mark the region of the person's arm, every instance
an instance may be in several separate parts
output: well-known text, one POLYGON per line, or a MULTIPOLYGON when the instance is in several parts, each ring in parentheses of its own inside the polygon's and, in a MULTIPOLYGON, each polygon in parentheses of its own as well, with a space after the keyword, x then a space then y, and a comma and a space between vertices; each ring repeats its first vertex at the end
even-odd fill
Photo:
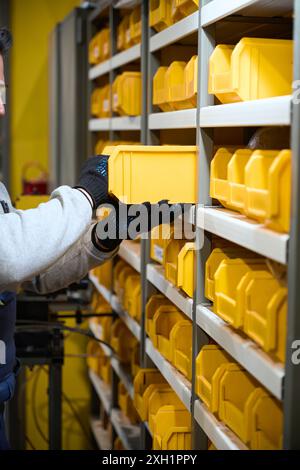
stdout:
POLYGON ((118 248, 109 252, 103 252, 92 242, 92 233, 95 226, 94 224, 89 229, 74 246, 69 249, 63 257, 50 267, 47 271, 36 277, 31 281, 25 282, 22 286, 25 290, 33 291, 40 294, 46 294, 55 292, 83 279, 90 270, 104 263, 108 260, 112 258, 117 254, 118 248))
POLYGON ((64 186, 54 191, 49 202, 41 204, 38 208, 24 211, 17 210, 7 214, 0 214, 0 291, 15 291, 23 281, 31 279, 57 262, 68 250, 89 228, 92 218, 92 208, 86 196, 79 190, 64 186))

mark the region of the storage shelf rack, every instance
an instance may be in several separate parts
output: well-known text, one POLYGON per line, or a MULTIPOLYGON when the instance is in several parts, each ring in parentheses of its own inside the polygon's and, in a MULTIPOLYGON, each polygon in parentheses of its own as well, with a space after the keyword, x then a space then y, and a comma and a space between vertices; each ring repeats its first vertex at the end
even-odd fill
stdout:
MULTIPOLYGON (((300 378, 297 367, 292 361, 293 343, 300 335, 300 296, 298 292, 297 283, 300 278, 300 247, 299 243, 300 223, 299 213, 300 201, 300 104, 289 96, 224 105, 214 105, 213 97, 208 94, 208 60, 216 44, 219 26, 238 24, 243 36, 247 35, 247 17, 251 18, 252 25, 259 25, 261 31, 265 24, 271 24, 274 18, 290 16, 293 31, 294 43, 294 80, 300 80, 300 3, 295 0, 229 0, 225 2, 218 0, 202 0, 199 11, 157 34, 148 28, 148 0, 142 2, 142 47, 135 47, 121 54, 116 54, 107 62, 91 69, 89 75, 91 83, 104 74, 110 74, 110 81, 119 65, 140 59, 143 79, 143 99, 142 116, 133 119, 113 117, 107 120, 90 120, 89 125, 90 134, 102 130, 108 132, 113 141, 119 130, 140 130, 143 144, 158 144, 157 131, 173 129, 195 129, 195 141, 199 148, 198 176, 199 188, 197 209, 190 212, 190 221, 196 226, 196 240, 204 242, 202 249, 195 253, 197 268, 195 279, 195 294, 193 299, 188 298, 165 279, 160 267, 150 262, 150 242, 142 239, 140 252, 136 252, 131 243, 124 242, 119 254, 141 274, 142 300, 142 319, 139 325, 122 310, 114 295, 106 292, 92 279, 95 286, 110 302, 115 312, 124 320, 135 336, 140 338, 141 367, 156 365, 192 413, 193 449, 206 449, 208 437, 218 449, 246 449, 245 445, 228 429, 211 414, 195 394, 195 360, 200 349, 210 337, 218 343, 277 398, 283 402, 284 412, 284 449, 300 449, 300 406, 299 402, 300 378), (240 215, 219 207, 213 207, 209 195, 210 162, 213 155, 214 139, 214 129, 235 127, 251 128, 263 126, 289 126, 291 130, 291 146, 293 154, 292 213, 290 235, 278 234, 240 215), (204 269, 206 260, 210 252, 210 238, 212 234, 231 241, 288 267, 289 306, 288 323, 287 360, 285 365, 275 362, 251 341, 242 337, 212 313, 204 294, 204 269), (162 49, 198 33, 198 105, 196 109, 168 112, 157 112, 152 106, 152 78, 159 65, 157 56, 162 49), (193 383, 188 383, 154 348, 145 331, 145 306, 149 295, 155 289, 162 293, 193 321, 193 383)), ((116 33, 116 12, 111 6, 109 10, 112 35, 116 33)), ((145 437, 148 431, 145 423, 145 433, 141 433, 140 448, 144 448, 149 441, 145 437)))

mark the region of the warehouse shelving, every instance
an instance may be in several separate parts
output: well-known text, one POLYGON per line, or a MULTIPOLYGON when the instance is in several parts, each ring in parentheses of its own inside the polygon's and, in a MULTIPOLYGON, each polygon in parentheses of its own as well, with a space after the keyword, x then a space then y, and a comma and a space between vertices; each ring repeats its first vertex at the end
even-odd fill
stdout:
POLYGON ((198 12, 196 12, 177 22, 164 30, 153 35, 150 39, 150 52, 154 52, 160 49, 178 41, 193 33, 195 33, 198 29, 199 20, 199 16, 198 12))
POLYGON ((91 418, 90 420, 90 424, 92 431, 94 437, 96 441, 99 448, 99 449, 104 450, 110 450, 111 448, 111 441, 110 436, 108 431, 104 429, 101 420, 95 418, 91 418))
POLYGON ((110 413, 112 396, 111 389, 109 385, 105 383, 102 379, 91 370, 89 370, 89 376, 95 390, 100 400, 103 405, 105 411, 108 415, 110 413))
MULTIPOLYGON (((211 338, 219 344, 272 394, 284 404, 284 449, 295 449, 300 447, 299 427, 300 407, 298 398, 299 376, 297 368, 291 361, 292 342, 300 337, 300 327, 297 314, 300 308, 300 299, 297 283, 300 276, 300 258, 299 235, 300 174, 298 162, 300 157, 300 105, 290 95, 231 104, 215 105, 213 96, 208 94, 208 60, 219 38, 218 34, 222 32, 222 42, 226 43, 227 35, 231 45, 233 29, 237 28, 237 36, 248 33, 250 23, 252 29, 263 33, 263 28, 281 23, 280 16, 290 16, 282 20, 291 34, 294 22, 295 55, 294 80, 300 80, 300 2, 293 0, 231 0, 224 2, 217 0, 202 0, 199 11, 158 33, 148 28, 148 0, 142 3, 143 20, 142 43, 139 53, 129 49, 126 53, 114 54, 109 64, 110 81, 122 60, 140 59, 143 82, 143 108, 141 116, 133 119, 113 117, 107 120, 90 120, 89 127, 92 133, 98 130, 108 131, 113 140, 119 140, 117 132, 125 130, 140 130, 143 144, 158 145, 161 131, 176 129, 184 135, 186 129, 195 129, 195 140, 199 148, 197 214, 194 208, 188 213, 188 221, 196 226, 196 240, 202 248, 195 253, 196 269, 194 279, 195 295, 191 300, 164 278, 162 268, 150 261, 150 242, 142 239, 140 245, 129 242, 122 242, 119 255, 141 274, 142 300, 142 318, 139 324, 123 311, 116 297, 112 295, 108 296, 115 312, 120 316, 140 342, 140 363, 142 367, 157 367, 193 415, 193 445, 195 449, 206 449, 208 437, 218 449, 245 450, 246 446, 223 424, 211 414, 195 393, 195 362, 200 349, 211 338), (293 194, 294 208, 290 234, 277 233, 246 217, 215 205, 209 196, 210 163, 215 145, 213 129, 234 127, 257 128, 263 126, 290 126, 292 131, 291 147, 293 151, 293 194), (212 234, 224 238, 288 267, 289 309, 287 359, 286 365, 275 362, 252 341, 234 330, 213 313, 204 294, 204 273, 205 263, 211 249, 210 240, 212 234), (193 379, 191 384, 156 350, 145 332, 145 305, 154 288, 166 296, 193 321, 193 379), (172 44, 187 44, 192 37, 192 44, 198 44, 198 105, 196 109, 157 113, 152 105, 152 79, 160 63, 160 51, 172 44), (198 30, 198 41, 194 39, 198 30)), ((113 36, 116 25, 115 11, 111 7, 110 11, 113 36)), ((139 447, 144 448, 148 440, 143 436, 139 447)), ((103 68, 99 67, 100 73, 106 73, 104 63, 103 68)), ((89 75, 97 73, 95 68, 89 75)))
POLYGON ((115 55, 110 59, 91 68, 89 72, 89 79, 94 80, 106 74, 111 70, 116 69, 127 64, 136 60, 140 59, 141 55, 141 45, 136 45, 132 47, 115 55))
POLYGON ((199 207, 197 211, 197 226, 202 229, 238 244, 261 255, 265 256, 278 262, 283 264, 287 263, 288 246, 289 236, 286 234, 281 234, 268 229, 262 225, 238 213, 221 208, 203 207, 199 207))
POLYGON ((90 279, 96 289, 103 297, 106 301, 106 302, 110 303, 111 297, 111 293, 106 287, 102 285, 94 274, 90 273, 89 276, 90 279))
POLYGON ((282 397, 284 374, 284 368, 282 364, 272 360, 270 356, 265 353, 251 340, 240 335, 236 332, 220 318, 212 312, 211 308, 198 304, 196 321, 199 327, 204 331, 221 346, 237 361, 268 389, 274 396, 280 400, 284 397, 282 397))

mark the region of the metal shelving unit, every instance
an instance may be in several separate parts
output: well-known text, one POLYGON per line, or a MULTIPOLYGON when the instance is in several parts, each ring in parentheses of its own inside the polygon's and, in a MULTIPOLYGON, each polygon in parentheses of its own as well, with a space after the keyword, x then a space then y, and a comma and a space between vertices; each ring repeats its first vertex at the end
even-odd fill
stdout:
MULTIPOLYGON (((281 21, 278 17, 289 15, 294 26, 295 51, 294 70, 294 80, 300 80, 300 3, 295 0, 229 0, 225 2, 218 0, 202 0, 200 10, 158 34, 148 28, 148 1, 142 2, 143 13, 142 44, 114 56, 107 62, 91 69, 88 77, 92 81, 108 73, 111 81, 120 66, 140 59, 143 76, 143 111, 141 116, 136 118, 113 117, 109 119, 89 120, 90 132, 107 131, 113 140, 119 130, 141 130, 141 143, 153 145, 159 144, 160 132, 176 129, 186 132, 195 130, 195 142, 199 148, 198 175, 198 202, 197 211, 191 209, 188 219, 196 228, 196 241, 203 241, 201 250, 195 252, 194 298, 190 299, 165 279, 161 267, 150 262, 150 241, 142 240, 140 245, 129 242, 122 242, 119 255, 141 275, 142 299, 142 318, 139 325, 122 310, 116 296, 106 291, 92 278, 93 284, 111 304, 114 312, 119 315, 140 342, 140 362, 142 367, 157 367, 191 412, 193 449, 207 449, 207 438, 219 449, 246 450, 246 446, 225 426, 211 414, 195 393, 196 358, 201 348, 211 338, 219 344, 275 397, 284 403, 284 449, 300 449, 300 407, 298 398, 300 393, 300 380, 297 365, 292 363, 293 341, 300 337, 300 298, 298 294, 297 283, 300 278, 300 257, 299 244, 300 222, 299 214, 300 198, 300 105, 289 96, 223 105, 214 105, 214 98, 208 94, 208 60, 218 40, 219 29, 225 37, 231 26, 236 26, 241 37, 248 21, 261 32, 264 26, 281 21), (290 236, 277 233, 239 214, 212 205, 209 194, 210 163, 213 156, 215 129, 234 127, 256 128, 262 126, 290 126, 292 137, 291 146, 293 153, 293 205, 290 236), (211 234, 231 241, 288 267, 289 306, 288 319, 287 361, 285 366, 273 360, 252 341, 231 328, 213 313, 204 294, 205 263, 211 250, 211 234), (160 54, 163 49, 191 37, 197 36, 199 64, 198 77, 198 105, 196 109, 159 113, 152 105, 152 79, 160 63, 160 54), (155 289, 164 294, 193 321, 193 364, 192 383, 188 382, 153 346, 145 331, 145 307, 148 299, 155 289)), ((147 448, 149 431, 145 422, 139 443, 140 448, 147 448)), ((117 362, 112 358, 112 368, 125 384, 126 379, 117 362)), ((116 13, 110 8, 112 35, 116 33, 116 13)), ((127 389, 132 391, 131 384, 127 382, 127 389)))

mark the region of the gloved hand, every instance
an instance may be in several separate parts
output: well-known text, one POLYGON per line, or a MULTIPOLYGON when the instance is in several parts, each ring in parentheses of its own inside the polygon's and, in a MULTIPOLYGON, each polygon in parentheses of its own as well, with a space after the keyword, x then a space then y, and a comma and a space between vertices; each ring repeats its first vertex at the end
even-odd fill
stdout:
POLYGON ((138 205, 131 205, 127 206, 119 201, 115 198, 111 198, 111 213, 104 219, 96 224, 92 235, 92 239, 95 246, 103 251, 112 251, 118 247, 123 240, 131 240, 145 233, 149 232, 155 227, 165 223, 172 223, 179 215, 183 215, 184 209, 183 205, 179 204, 169 205, 167 201, 160 201, 158 204, 152 205, 148 202, 138 205))
POLYGON ((108 162, 109 156, 103 155, 99 156, 94 156, 88 159, 85 163, 82 168, 81 173, 78 184, 74 187, 77 189, 82 189, 87 192, 90 196, 93 202, 93 209, 95 209, 106 202, 110 202, 110 198, 108 194, 108 162))

